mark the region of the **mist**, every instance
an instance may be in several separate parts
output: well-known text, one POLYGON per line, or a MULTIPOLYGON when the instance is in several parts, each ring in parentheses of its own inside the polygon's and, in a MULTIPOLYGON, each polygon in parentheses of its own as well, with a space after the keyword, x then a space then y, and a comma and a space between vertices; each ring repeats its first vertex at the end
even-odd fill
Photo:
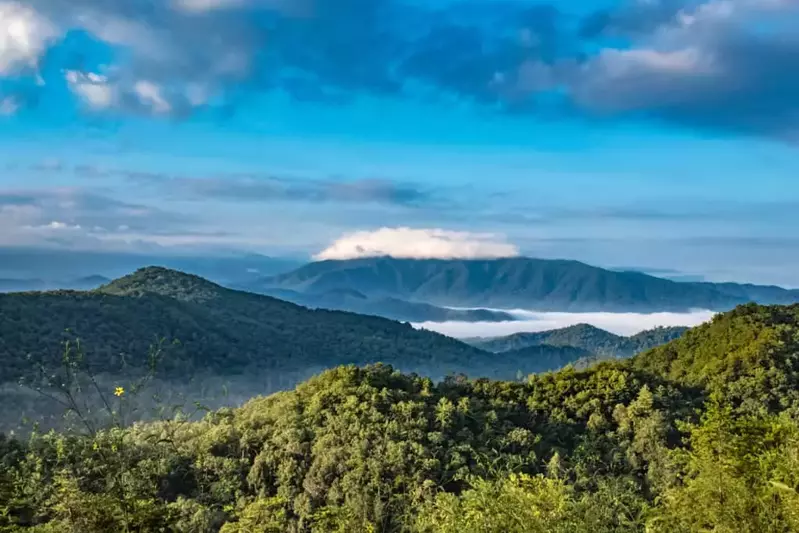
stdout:
POLYGON ((487 337, 503 336, 521 332, 537 332, 561 328, 577 324, 586 323, 619 335, 628 336, 660 326, 696 326, 709 320, 717 313, 707 310, 697 310, 685 313, 662 312, 658 313, 621 313, 599 312, 578 313, 558 312, 542 312, 530 310, 503 310, 515 317, 516 321, 498 322, 468 322, 454 321, 437 323, 429 322, 413 324, 416 328, 433 331, 456 338, 487 337))

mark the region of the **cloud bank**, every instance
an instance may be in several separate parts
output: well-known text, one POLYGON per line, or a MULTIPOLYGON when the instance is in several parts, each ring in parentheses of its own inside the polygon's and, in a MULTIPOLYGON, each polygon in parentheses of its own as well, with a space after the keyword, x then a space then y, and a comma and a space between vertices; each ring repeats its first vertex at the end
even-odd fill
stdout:
POLYGON ((25 76, 37 82, 0 90, 20 101, 36 102, 51 95, 50 88, 65 84, 89 112, 137 112, 154 116, 184 116, 197 110, 214 109, 227 116, 265 92, 278 91, 297 99, 340 105, 365 94, 394 97, 459 99, 516 113, 556 112, 589 116, 646 116, 685 126, 794 139, 799 126, 799 3, 794 0, 675 0, 621 2, 612 9, 577 15, 562 11, 559 5, 523 0, 467 0, 431 4, 398 0, 61 0, 0 0, 0 81, 25 76))
POLYGON ((383 228, 373 231, 359 231, 342 236, 327 248, 314 256, 314 260, 341 260, 365 257, 391 256, 397 258, 426 259, 469 259, 511 257, 519 255, 519 250, 516 246, 505 241, 504 237, 492 234, 450 231, 442 229, 417 229, 403 227, 399 228, 383 228))
POLYGON ((515 310, 509 312, 519 320, 512 322, 484 323, 463 322, 425 323, 415 324, 414 327, 435 331, 456 338, 505 336, 521 332, 540 332, 585 323, 619 335, 628 336, 660 326, 684 326, 693 327, 708 321, 715 315, 714 311, 700 310, 689 313, 656 313, 650 314, 628 313, 568 313, 540 312, 525 310, 515 310))

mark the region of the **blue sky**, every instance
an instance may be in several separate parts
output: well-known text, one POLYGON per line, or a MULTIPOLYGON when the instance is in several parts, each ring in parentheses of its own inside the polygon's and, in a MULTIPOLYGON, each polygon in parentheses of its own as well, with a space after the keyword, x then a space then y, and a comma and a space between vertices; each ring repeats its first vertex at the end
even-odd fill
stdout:
POLYGON ((372 251, 458 256, 518 254, 573 258, 607 267, 631 267, 707 277, 799 286, 799 35, 799 4, 794 0, 655 0, 540 3, 524 0, 114 0, 0 0, 0 245, 204 253, 227 250, 328 257, 372 251))

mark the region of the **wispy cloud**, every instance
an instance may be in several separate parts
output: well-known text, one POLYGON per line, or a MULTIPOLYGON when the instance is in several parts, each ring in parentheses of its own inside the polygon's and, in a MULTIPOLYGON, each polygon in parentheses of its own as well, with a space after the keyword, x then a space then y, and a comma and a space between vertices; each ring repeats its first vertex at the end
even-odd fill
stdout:
POLYGON ((53 188, 47 189, 13 190, 0 191, 0 240, 5 244, 30 244, 67 239, 75 241, 96 241, 95 248, 101 240, 113 239, 125 240, 126 236, 140 234, 155 234, 165 231, 189 230, 189 217, 144 205, 125 202, 106 196, 74 188, 53 188))
POLYGON ((411 206, 423 204, 431 200, 430 193, 420 188, 383 179, 337 180, 320 180, 280 178, 267 176, 257 177, 246 177, 231 176, 218 178, 192 178, 182 177, 166 179, 157 184, 168 189, 171 193, 184 198, 227 200, 246 202, 298 201, 307 202, 377 203, 406 206, 411 206))
POLYGON ((79 165, 69 170, 83 177, 118 177, 139 187, 153 188, 178 200, 218 201, 223 202, 228 201, 252 203, 271 202, 297 202, 320 203, 334 202, 356 204, 381 204, 411 207, 430 205, 443 206, 448 200, 430 188, 394 180, 379 178, 353 179, 318 179, 283 177, 266 174, 217 174, 209 176, 185 176, 166 173, 102 168, 91 165, 79 165))

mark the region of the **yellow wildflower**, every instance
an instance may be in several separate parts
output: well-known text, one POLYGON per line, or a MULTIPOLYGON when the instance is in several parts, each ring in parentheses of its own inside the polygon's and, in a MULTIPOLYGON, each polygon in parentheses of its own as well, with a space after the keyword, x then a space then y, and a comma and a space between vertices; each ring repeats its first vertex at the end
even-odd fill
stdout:
POLYGON ((124 395, 125 391, 123 387, 116 387, 114 394, 118 397, 122 397, 124 395))

